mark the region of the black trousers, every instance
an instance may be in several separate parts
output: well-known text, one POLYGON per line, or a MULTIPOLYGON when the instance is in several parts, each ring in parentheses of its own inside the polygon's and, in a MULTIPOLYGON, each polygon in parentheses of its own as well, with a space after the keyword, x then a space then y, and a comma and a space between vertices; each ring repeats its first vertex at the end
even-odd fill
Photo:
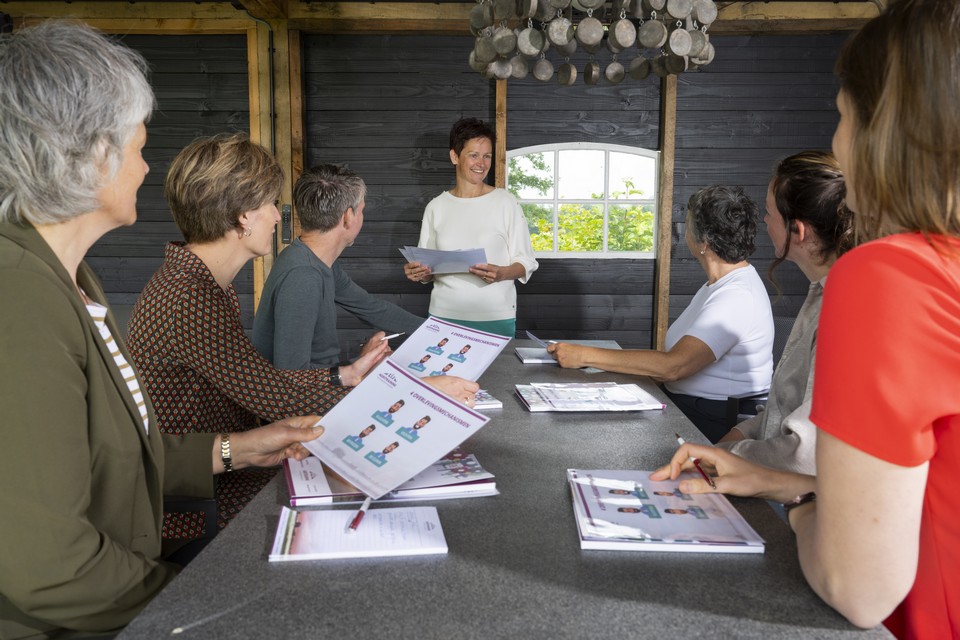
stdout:
MULTIPOLYGON (((724 400, 713 400, 682 394, 673 393, 663 387, 665 393, 704 435, 710 442, 715 444, 721 438, 733 427, 728 418, 728 402, 724 400)), ((762 404, 763 400, 743 399, 739 401, 739 413, 756 413, 757 404, 762 404)))

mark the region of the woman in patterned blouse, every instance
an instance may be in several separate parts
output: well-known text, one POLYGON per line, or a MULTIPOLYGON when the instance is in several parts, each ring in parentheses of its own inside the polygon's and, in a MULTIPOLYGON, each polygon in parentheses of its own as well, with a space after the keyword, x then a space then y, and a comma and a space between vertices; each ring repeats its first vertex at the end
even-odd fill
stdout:
MULTIPOLYGON (((258 354, 241 325, 239 300, 231 281, 249 260, 271 252, 274 229, 280 218, 276 205, 283 182, 282 169, 266 150, 238 133, 197 140, 184 149, 172 163, 165 182, 165 194, 175 220, 186 241, 167 244, 165 262, 149 281, 137 302, 131 318, 129 340, 131 353, 155 406, 161 432, 174 433, 241 431, 287 416, 326 412, 388 354, 388 342, 339 369, 278 370, 258 354)), ((276 471, 259 469, 222 476, 217 489, 221 527, 246 504, 276 471)), ((477 384, 457 378, 448 383, 434 383, 446 393, 471 404, 477 384)), ((193 537, 196 532, 181 530, 183 520, 167 520, 165 534, 169 537, 193 537)))

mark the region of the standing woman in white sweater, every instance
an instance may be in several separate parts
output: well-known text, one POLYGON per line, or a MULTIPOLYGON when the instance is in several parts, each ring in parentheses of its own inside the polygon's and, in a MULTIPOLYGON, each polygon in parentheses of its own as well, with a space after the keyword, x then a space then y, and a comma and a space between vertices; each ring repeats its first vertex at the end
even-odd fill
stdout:
POLYGON ((481 247, 485 250, 488 263, 473 265, 467 273, 434 275, 428 266, 413 262, 403 265, 407 279, 425 284, 434 282, 429 310, 431 315, 488 332, 513 337, 516 332, 516 279, 525 284, 539 265, 534 258, 527 223, 516 199, 508 191, 485 184, 485 179, 491 168, 495 133, 490 126, 477 118, 463 118, 454 124, 450 133, 450 159, 456 170, 456 185, 435 198, 425 208, 419 243, 419 247, 444 250, 467 249, 481 247))

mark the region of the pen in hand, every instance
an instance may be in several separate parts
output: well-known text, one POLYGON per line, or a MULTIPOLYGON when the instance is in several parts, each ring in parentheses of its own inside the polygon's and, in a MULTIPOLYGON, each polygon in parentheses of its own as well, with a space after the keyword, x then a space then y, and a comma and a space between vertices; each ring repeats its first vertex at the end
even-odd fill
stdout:
MULTIPOLYGON (((709 484, 712 488, 717 489, 716 485, 713 479, 705 473, 700 464, 699 459, 690 456, 689 460, 690 460, 702 476, 709 484)), ((677 440, 678 444, 682 446, 686 442, 679 434, 675 433, 677 440)))
POLYGON ((352 533, 356 530, 370 506, 371 504, 372 498, 368 496, 364 501, 359 510, 349 524, 346 530, 346 533, 352 533))
POLYGON ((388 340, 404 335, 405 332, 398 332, 400 333, 396 333, 389 335, 384 336, 380 341, 381 342, 388 340))

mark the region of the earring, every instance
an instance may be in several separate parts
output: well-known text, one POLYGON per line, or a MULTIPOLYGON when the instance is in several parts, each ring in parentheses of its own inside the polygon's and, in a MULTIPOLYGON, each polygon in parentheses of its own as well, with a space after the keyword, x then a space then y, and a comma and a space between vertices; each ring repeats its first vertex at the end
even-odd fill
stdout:
POLYGON ((700 255, 704 255, 706 250, 702 249, 701 248, 700 255))
POLYGON ((243 233, 243 237, 250 237, 252 234, 252 227, 244 227, 243 233))

